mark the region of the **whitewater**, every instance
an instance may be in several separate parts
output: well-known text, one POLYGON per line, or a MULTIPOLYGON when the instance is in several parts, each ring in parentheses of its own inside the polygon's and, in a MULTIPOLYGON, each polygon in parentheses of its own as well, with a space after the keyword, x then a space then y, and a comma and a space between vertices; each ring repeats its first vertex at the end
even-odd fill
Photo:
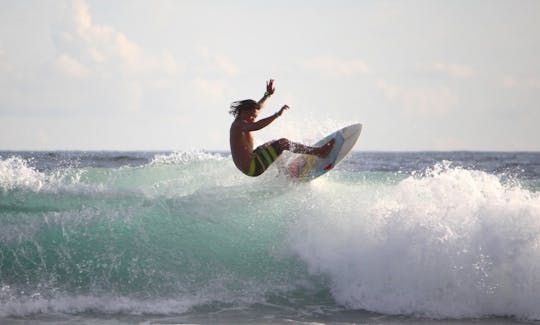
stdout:
POLYGON ((354 152, 332 172, 310 183, 294 183, 273 167, 260 177, 250 178, 237 171, 228 152, 187 151, 183 152, 0 152, 0 324, 32 324, 53 323, 69 324, 262 323, 267 324, 322 323, 356 324, 437 323, 446 321, 499 323, 540 322, 540 153, 436 152, 398 153, 354 152))

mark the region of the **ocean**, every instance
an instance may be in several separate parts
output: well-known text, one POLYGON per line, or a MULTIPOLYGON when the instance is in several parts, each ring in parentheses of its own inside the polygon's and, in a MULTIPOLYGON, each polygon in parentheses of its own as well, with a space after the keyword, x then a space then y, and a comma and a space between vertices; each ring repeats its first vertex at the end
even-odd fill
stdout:
POLYGON ((273 167, 259 178, 246 177, 235 168, 228 152, 191 151, 179 152, 0 152, 0 324, 431 324, 540 324, 540 153, 509 152, 354 152, 331 172, 309 183, 293 183, 273 167))

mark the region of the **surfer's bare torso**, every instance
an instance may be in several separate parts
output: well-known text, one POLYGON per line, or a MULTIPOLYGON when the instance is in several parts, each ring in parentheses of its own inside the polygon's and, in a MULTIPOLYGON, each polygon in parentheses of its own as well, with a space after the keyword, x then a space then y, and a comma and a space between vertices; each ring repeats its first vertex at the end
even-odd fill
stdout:
POLYGON ((241 118, 236 118, 232 124, 230 130, 230 145, 232 157, 236 167, 242 171, 248 171, 250 163, 253 158, 253 136, 251 131, 248 131, 248 127, 250 123, 240 119, 241 118))

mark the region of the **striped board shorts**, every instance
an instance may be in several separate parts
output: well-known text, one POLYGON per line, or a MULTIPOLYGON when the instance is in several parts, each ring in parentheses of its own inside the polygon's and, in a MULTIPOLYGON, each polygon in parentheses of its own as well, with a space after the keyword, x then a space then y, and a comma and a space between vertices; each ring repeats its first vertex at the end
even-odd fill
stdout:
POLYGON ((253 158, 251 162, 249 171, 247 175, 250 176, 259 176, 280 156, 283 151, 280 147, 277 140, 272 142, 264 144, 256 148, 253 152, 253 158))

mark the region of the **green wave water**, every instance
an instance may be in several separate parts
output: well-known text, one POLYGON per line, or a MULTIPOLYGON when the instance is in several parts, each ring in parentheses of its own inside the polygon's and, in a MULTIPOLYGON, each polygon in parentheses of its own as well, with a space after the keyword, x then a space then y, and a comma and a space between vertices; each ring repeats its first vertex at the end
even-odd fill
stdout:
MULTIPOLYGON (((167 312, 180 313, 195 305, 217 301, 221 303, 254 303, 292 290, 320 282, 318 278, 307 276, 306 266, 288 251, 285 243, 290 216, 286 209, 301 202, 284 204, 283 199, 292 190, 285 179, 274 179, 272 185, 263 185, 234 172, 230 163, 219 156, 164 157, 141 167, 93 168, 46 173, 39 172, 20 161, 11 161, 11 183, 4 179, 4 187, 0 194, 2 229, 0 233, 0 275, 2 290, 0 311, 6 314, 18 312, 9 308, 8 301, 27 303, 31 313, 32 301, 37 302, 35 311, 40 311, 44 300, 57 300, 63 297, 118 297, 149 302, 167 299, 178 301, 167 312), (230 173, 224 176, 224 169, 230 173)), ((90 305, 66 307, 78 309, 97 308, 90 305)))
POLYGON ((95 313, 101 315, 177 315, 244 308, 273 309, 284 315, 326 315, 333 312, 362 310, 384 314, 445 318, 508 316, 538 320, 540 270, 540 195, 533 185, 538 179, 528 177, 525 181, 480 170, 452 166, 448 161, 417 172, 360 171, 350 167, 362 163, 356 160, 311 183, 295 184, 272 169, 259 178, 248 178, 236 170, 230 158, 215 154, 193 152, 157 155, 147 162, 113 167, 68 165, 56 168, 35 168, 29 159, 14 156, 0 159, 0 317, 25 317, 35 315, 95 313))

